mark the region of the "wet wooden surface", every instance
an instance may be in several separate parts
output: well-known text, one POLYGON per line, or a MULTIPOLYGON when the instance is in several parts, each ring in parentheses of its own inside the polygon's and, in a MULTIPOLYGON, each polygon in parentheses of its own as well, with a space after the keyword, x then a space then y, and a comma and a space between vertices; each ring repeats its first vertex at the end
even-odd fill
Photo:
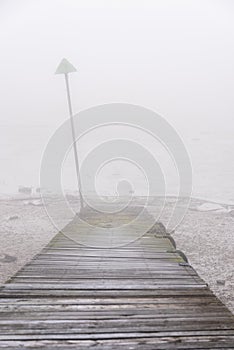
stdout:
MULTIPOLYGON (((162 227, 156 224, 154 228, 142 237, 122 246, 105 248, 107 240, 113 241, 113 234, 106 234, 117 223, 126 222, 126 215, 104 217, 100 214, 86 217, 93 226, 89 231, 75 220, 65 228, 65 234, 59 233, 48 246, 0 289, 0 348, 17 349, 122 349, 234 349, 234 318, 228 310, 211 292, 204 282, 184 259, 162 227), (89 234, 90 242, 94 242, 98 248, 78 244, 82 236, 89 234), (102 227, 110 228, 104 231, 98 229, 102 227)), ((132 230, 126 230, 123 243, 131 241, 132 230)))

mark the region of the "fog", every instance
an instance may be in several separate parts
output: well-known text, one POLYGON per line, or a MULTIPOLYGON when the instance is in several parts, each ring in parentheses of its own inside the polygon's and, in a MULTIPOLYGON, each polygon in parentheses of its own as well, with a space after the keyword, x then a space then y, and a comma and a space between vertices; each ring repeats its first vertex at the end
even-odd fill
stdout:
POLYGON ((0 155, 2 167, 0 178, 1 191, 15 190, 19 184, 36 186, 38 181, 40 161, 48 140, 56 129, 68 116, 64 78, 53 74, 61 59, 66 56, 79 71, 71 76, 71 84, 73 107, 75 112, 97 105, 114 102, 123 102, 143 106, 155 111, 164 117, 175 129, 184 141, 190 155, 194 172, 194 195, 234 200, 233 170, 233 140, 234 124, 233 119, 234 63, 234 5, 232 1, 222 0, 207 0, 119 1, 39 0, 0 0, 0 40, 1 44, 0 85, 1 100, 0 107, 0 155))

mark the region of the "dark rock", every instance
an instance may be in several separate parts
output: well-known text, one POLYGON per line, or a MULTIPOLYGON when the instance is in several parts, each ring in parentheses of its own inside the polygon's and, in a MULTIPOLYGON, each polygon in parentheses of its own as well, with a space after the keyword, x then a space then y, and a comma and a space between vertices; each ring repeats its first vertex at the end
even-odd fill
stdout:
POLYGON ((4 257, 0 258, 0 262, 3 263, 9 263, 14 262, 18 259, 14 256, 11 256, 7 254, 5 254, 4 257))
POLYGON ((218 285, 224 286, 226 282, 225 280, 217 280, 216 283, 218 285))
POLYGON ((188 263, 188 260, 186 256, 182 251, 178 250, 175 251, 175 252, 180 255, 183 260, 187 263, 188 263))
POLYGON ((21 218, 17 215, 12 215, 14 216, 10 216, 8 219, 8 221, 20 219, 18 218, 21 218))
POLYGON ((156 222, 147 232, 147 233, 159 235, 167 235, 167 232, 165 226, 160 222, 156 222))

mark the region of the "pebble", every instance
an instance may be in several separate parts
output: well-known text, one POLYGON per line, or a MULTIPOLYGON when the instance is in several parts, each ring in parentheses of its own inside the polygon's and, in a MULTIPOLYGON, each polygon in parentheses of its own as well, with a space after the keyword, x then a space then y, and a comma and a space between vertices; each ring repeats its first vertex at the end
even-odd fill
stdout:
POLYGON ((18 218, 21 218, 17 215, 12 215, 14 216, 10 216, 8 219, 8 221, 20 219, 18 218))
POLYGON ((204 203, 201 205, 197 206, 197 210, 200 211, 219 211, 219 212, 224 210, 225 208, 222 206, 218 204, 212 203, 204 203))
POLYGON ((225 280, 218 280, 217 279, 216 284, 222 286, 220 285, 224 286, 225 284, 225 280))

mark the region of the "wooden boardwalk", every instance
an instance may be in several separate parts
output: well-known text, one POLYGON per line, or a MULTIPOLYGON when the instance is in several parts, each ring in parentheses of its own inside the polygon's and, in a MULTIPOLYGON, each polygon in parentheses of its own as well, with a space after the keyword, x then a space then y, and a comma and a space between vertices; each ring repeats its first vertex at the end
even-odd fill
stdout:
MULTIPOLYGON (((107 227, 109 222, 110 231, 114 221, 125 221, 124 214, 117 219, 115 215, 107 220, 100 215, 87 217, 90 222, 95 221, 96 227, 89 232, 82 230, 82 224, 77 224, 76 220, 66 227, 65 234, 74 231, 73 240, 60 233, 28 264, 0 289, 0 349, 93 349, 97 350, 134 349, 140 350, 161 349, 234 349, 234 318, 228 310, 211 292, 204 282, 176 249, 173 241, 158 223, 154 228, 140 239, 118 248, 91 248, 80 245, 75 241, 82 239, 82 235, 89 234, 90 242, 106 243, 106 239, 113 241, 113 235, 105 236, 98 229, 101 224, 107 227)), ((131 239, 126 231, 125 240, 131 239)))

